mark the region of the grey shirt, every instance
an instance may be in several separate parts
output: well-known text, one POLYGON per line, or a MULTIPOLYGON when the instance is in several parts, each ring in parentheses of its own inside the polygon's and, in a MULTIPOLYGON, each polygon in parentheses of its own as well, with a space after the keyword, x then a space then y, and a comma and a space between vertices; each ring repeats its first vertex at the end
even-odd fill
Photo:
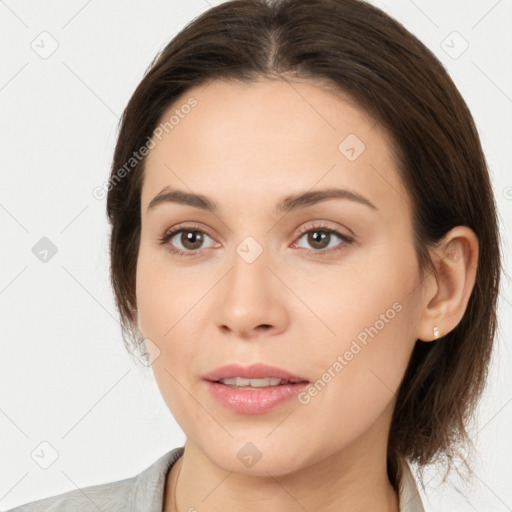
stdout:
MULTIPOLYGON (((184 451, 184 446, 169 451, 140 473, 133 477, 109 483, 90 486, 85 488, 72 490, 56 496, 43 499, 19 506, 6 512, 162 512, 163 506, 164 491, 167 475, 173 465, 182 455, 184 451)), ((399 494, 400 512, 424 512, 424 510, 413 475, 408 464, 405 464, 399 494)))

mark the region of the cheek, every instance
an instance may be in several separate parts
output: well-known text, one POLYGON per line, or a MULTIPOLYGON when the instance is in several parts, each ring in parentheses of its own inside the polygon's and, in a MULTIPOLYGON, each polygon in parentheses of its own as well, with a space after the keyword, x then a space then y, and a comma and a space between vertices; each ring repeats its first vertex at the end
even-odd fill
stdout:
POLYGON ((190 430, 189 421, 193 425, 199 418, 200 411, 191 406, 191 399, 186 390, 190 389, 187 372, 196 358, 199 351, 189 328, 192 316, 197 313, 194 309, 199 294, 184 283, 182 275, 174 270, 166 269, 143 257, 139 257, 137 274, 137 291, 138 325, 145 337, 151 339, 151 344, 147 344, 149 355, 152 344, 157 355, 151 359, 152 372, 163 399, 178 424, 186 431, 190 430))
POLYGON ((352 341, 357 340, 362 347, 370 347, 371 340, 375 340, 372 351, 387 356, 393 348, 405 347, 410 340, 418 310, 419 277, 415 253, 412 245, 404 244, 381 243, 378 247, 371 247, 366 251, 359 251, 356 258, 348 265, 335 268, 325 276, 324 283, 319 283, 309 288, 309 302, 315 305, 315 311, 332 330, 330 346, 334 346, 336 350, 349 350, 352 341))
POLYGON ((363 324, 351 326, 352 336, 343 336, 330 354, 329 362, 324 364, 324 373, 320 376, 321 380, 329 379, 329 375, 336 374, 333 380, 332 392, 338 395, 346 410, 367 411, 371 414, 377 414, 379 407, 383 407, 391 400, 403 377, 413 346, 411 339, 406 307, 402 304, 394 303, 395 308, 378 309, 373 316, 365 315, 367 319, 363 324))
POLYGON ((155 251, 141 247, 137 262, 136 283, 136 293, 139 329, 147 338, 154 338, 156 342, 161 343, 169 338, 182 318, 186 317, 193 309, 202 286, 198 280, 188 277, 186 272, 182 272, 179 268, 170 266, 166 254, 159 250, 155 251))
MULTIPOLYGON (((325 450, 341 449, 359 438, 375 424, 378 419, 391 414, 397 390, 402 380, 414 345, 410 325, 410 305, 406 302, 390 304, 384 293, 379 301, 374 295, 371 300, 359 307, 358 316, 343 316, 344 323, 335 342, 323 346, 321 351, 313 350, 304 353, 316 371, 316 379, 305 392, 301 399, 302 406, 296 418, 299 425, 301 418, 315 429, 322 432, 330 447, 325 450)), ((378 422, 382 428, 387 428, 385 420, 378 422)), ((326 442, 316 441, 323 446, 326 442)))
POLYGON ((368 421, 389 403, 400 384, 415 343, 414 328, 418 318, 419 307, 418 296, 419 288, 415 284, 419 278, 414 253, 403 249, 401 254, 383 253, 371 264, 367 261, 332 281, 331 286, 338 289, 335 301, 331 292, 329 300, 319 295, 316 304, 330 311, 331 327, 336 334, 324 343, 307 352, 318 378, 318 398, 310 399, 324 406, 335 401, 341 406, 333 412, 342 421, 348 411, 367 416, 368 421))
POLYGON ((138 261, 136 281, 138 316, 138 327, 145 337, 150 339, 158 356, 152 360, 153 371, 165 400, 170 402, 180 383, 183 385, 188 371, 200 352, 200 325, 196 326, 195 320, 198 316, 204 316, 204 312, 200 312, 200 300, 205 292, 204 279, 194 278, 177 268, 171 268, 160 256, 156 259, 141 251, 138 261))

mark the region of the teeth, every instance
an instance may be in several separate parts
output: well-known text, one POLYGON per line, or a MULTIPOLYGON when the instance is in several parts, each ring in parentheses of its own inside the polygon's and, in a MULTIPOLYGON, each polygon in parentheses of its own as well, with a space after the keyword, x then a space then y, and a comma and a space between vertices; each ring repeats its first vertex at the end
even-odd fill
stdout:
POLYGON ((253 387, 257 388, 261 387, 276 386, 288 382, 288 381, 277 378, 250 379, 239 377, 229 378, 221 379, 219 382, 229 386, 240 387, 253 387))

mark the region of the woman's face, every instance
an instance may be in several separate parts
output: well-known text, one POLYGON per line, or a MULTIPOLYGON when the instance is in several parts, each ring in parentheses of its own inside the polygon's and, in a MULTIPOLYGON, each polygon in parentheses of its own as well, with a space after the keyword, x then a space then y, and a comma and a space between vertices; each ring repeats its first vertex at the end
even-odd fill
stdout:
MULTIPOLYGON (((188 440, 219 467, 240 473, 264 475, 289 473, 339 453, 385 458, 388 431, 396 392, 404 374, 417 334, 421 303, 421 282, 414 248, 410 205, 384 132, 360 110, 311 83, 262 80, 248 84, 220 81, 188 90, 162 117, 164 122, 175 116, 165 129, 158 129, 147 158, 141 200, 141 235, 136 284, 138 326, 148 342, 154 374, 163 398, 188 440), (264 389, 232 388, 233 381, 214 384, 205 378, 223 365, 236 364, 245 368, 256 363, 270 364, 310 383, 270 385, 269 381, 250 382, 264 389), (152 203, 157 195, 179 191, 184 193, 152 203), (178 229, 162 244, 158 241, 172 228, 178 229), (343 190, 325 200, 324 191, 343 190)), ((282 378, 276 369, 252 376, 282 378)), ((223 376, 238 377, 244 370, 230 370, 223 376)))

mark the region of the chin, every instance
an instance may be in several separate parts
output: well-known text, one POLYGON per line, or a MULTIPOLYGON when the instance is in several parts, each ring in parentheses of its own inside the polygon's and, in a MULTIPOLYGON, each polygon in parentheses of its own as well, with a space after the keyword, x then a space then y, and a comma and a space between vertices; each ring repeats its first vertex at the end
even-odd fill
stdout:
POLYGON ((299 470, 308 464, 303 443, 299 441, 294 443, 295 447, 284 447, 280 445, 276 445, 268 440, 264 440, 251 442, 247 437, 242 440, 231 439, 228 443, 223 445, 219 444, 212 449, 211 443, 204 453, 215 465, 226 471, 242 475, 268 477, 269 475, 276 476, 289 474, 299 470))

